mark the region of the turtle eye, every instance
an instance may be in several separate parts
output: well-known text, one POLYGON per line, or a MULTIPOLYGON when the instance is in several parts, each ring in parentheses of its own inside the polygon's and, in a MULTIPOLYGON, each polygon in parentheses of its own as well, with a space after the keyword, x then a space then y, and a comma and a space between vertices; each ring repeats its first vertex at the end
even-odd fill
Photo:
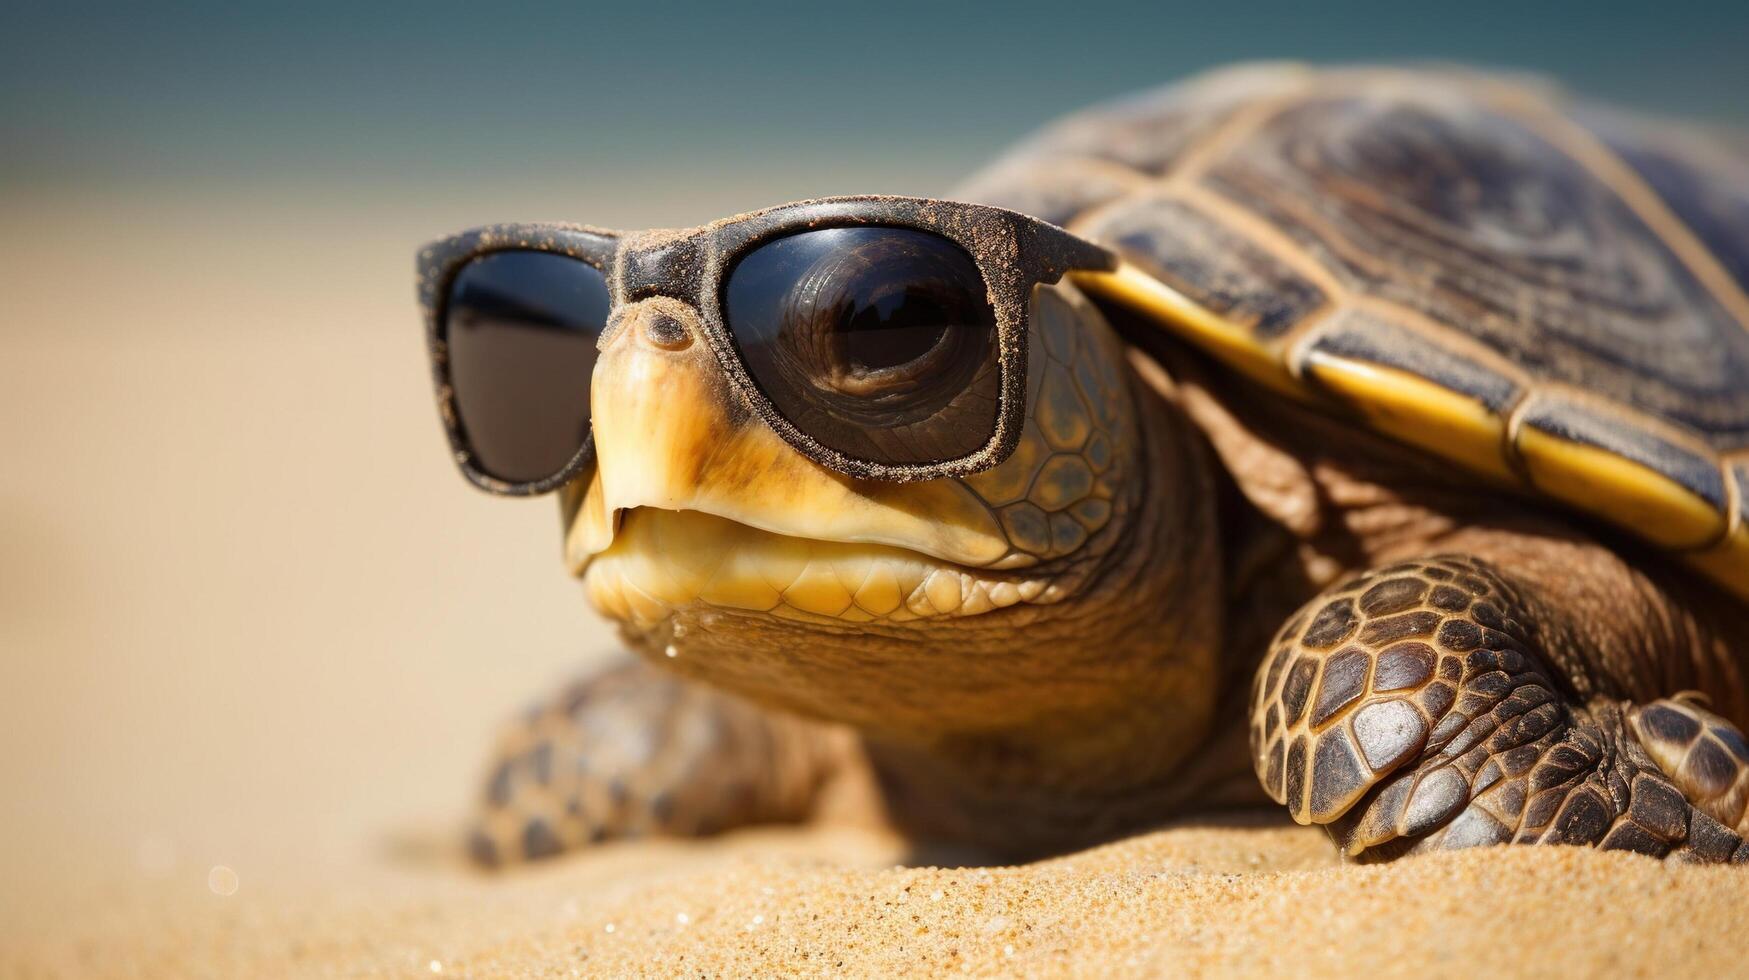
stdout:
POLYGON ((746 254, 731 270, 725 286, 724 317, 751 377, 784 417, 823 445, 859 459, 892 464, 935 462, 963 457, 985 446, 995 429, 999 386, 995 318, 983 279, 974 261, 956 244, 941 236, 903 228, 855 227, 807 231, 769 241, 746 254))

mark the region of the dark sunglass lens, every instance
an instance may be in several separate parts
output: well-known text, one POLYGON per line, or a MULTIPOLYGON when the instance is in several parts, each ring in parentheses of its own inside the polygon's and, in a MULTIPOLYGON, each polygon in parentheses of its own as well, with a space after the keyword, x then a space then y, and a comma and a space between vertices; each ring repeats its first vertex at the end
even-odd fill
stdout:
POLYGON ((940 236, 904 228, 856 227, 804 232, 767 242, 745 255, 730 272, 724 296, 725 318, 751 376, 785 419, 825 446, 861 460, 891 464, 939 462, 963 457, 985 446, 995 430, 1000 387, 994 317, 978 267, 962 248, 940 236))
POLYGON ((555 475, 571 460, 590 433, 590 382, 611 303, 603 273, 585 262, 563 255, 531 251, 500 251, 472 259, 454 278, 447 297, 443 327, 448 349, 450 379, 460 424, 478 469, 507 482, 532 482, 555 475))

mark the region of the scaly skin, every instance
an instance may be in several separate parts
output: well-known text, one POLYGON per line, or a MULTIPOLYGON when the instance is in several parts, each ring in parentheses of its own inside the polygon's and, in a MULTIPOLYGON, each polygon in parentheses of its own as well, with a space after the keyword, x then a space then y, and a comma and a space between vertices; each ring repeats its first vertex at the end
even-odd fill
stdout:
MULTIPOLYGON (((1319 597, 1284 627, 1274 651, 1256 677, 1252 723, 1254 764, 1265 789, 1301 823, 1325 824, 1346 853, 1369 860, 1414 851, 1510 842, 1584 844, 1706 861, 1749 861, 1742 801, 1749 751, 1735 725, 1684 702, 1654 697, 1655 684, 1633 691, 1628 678, 1589 667, 1562 671, 1558 665, 1583 649, 1571 641, 1574 607, 1547 604, 1558 585, 1522 563, 1514 568, 1469 556, 1521 557, 1526 538, 1473 535, 1468 553, 1391 564, 1319 597)), ((1596 561, 1579 547, 1572 550, 1581 570, 1596 561)), ((1606 571, 1594 568, 1590 586, 1607 585, 1606 571)))
POLYGON ((1643 568, 1537 506, 1450 482, 1442 468, 1379 439, 1271 401, 1247 401, 1227 388, 1218 402, 1231 412, 1198 411, 1226 459, 1250 459, 1241 482, 1249 494, 1299 526, 1296 566, 1306 582, 1330 581, 1279 629, 1256 676, 1249 715, 1255 772, 1263 787, 1300 822, 1324 825, 1345 852, 1361 860, 1496 842, 1587 844, 1692 860, 1748 860, 1738 795, 1749 760, 1738 726, 1749 711, 1745 674, 1749 626, 1732 600, 1663 562, 1646 561, 1643 568), (1290 423, 1301 449, 1262 466, 1262 453, 1290 423), (1705 712, 1684 691, 1698 692, 1719 713, 1705 712))

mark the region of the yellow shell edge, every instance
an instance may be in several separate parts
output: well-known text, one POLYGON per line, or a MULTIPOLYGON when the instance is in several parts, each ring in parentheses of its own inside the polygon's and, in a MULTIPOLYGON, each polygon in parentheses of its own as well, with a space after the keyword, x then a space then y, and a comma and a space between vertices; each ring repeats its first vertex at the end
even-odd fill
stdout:
POLYGON ((1654 470, 1606 450, 1565 440, 1533 428, 1520 426, 1514 442, 1534 485, 1544 493, 1584 511, 1607 519, 1658 545, 1677 550, 1700 549, 1721 539, 1726 532, 1726 518, 1708 502, 1654 470))
POLYGON ((1189 334, 1193 341, 1245 375, 1278 391, 1302 400, 1308 397, 1305 389, 1290 373, 1277 353, 1258 343, 1249 331, 1226 320, 1131 264, 1121 262, 1117 269, 1109 272, 1073 272, 1070 278, 1085 291, 1171 324, 1189 334))
POLYGON ((1743 600, 1749 601, 1749 523, 1740 522, 1730 535, 1712 548, 1683 556, 1689 564, 1743 600))
MULTIPOLYGON (((1733 593, 1749 601, 1749 523, 1738 522, 1727 530, 1727 520, 1711 504, 1654 470, 1606 450, 1569 441, 1525 426, 1508 442, 1505 420, 1476 400, 1401 370, 1313 353, 1306 367, 1317 383, 1383 433, 1508 484, 1530 487, 1579 510, 1606 520, 1659 546, 1683 552, 1683 560, 1733 593), (1525 474, 1514 471, 1509 455, 1516 452, 1525 474)), ((1131 264, 1122 263, 1112 272, 1071 272, 1071 279, 1090 294, 1135 309, 1166 324, 1246 376, 1300 401, 1322 400, 1288 370, 1280 354, 1257 342, 1253 335, 1131 264)))
POLYGON ((1321 386, 1342 399, 1380 431, 1409 444, 1460 463, 1479 473, 1513 485, 1523 482, 1510 468, 1505 455, 1505 420, 1481 402, 1399 369, 1311 352, 1306 359, 1305 371, 1321 386))

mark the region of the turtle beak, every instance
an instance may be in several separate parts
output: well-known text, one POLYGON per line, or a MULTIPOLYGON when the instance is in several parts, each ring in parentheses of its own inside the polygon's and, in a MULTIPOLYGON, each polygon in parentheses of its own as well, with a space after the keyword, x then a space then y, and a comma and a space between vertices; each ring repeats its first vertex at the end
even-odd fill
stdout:
POLYGON ((949 479, 903 484, 858 480, 814 464, 770 429, 726 378, 705 337, 698 313, 682 301, 657 296, 616 309, 592 378, 592 414, 597 463, 566 537, 566 562, 579 575, 593 558, 613 545, 622 517, 636 507, 707 513, 771 533, 815 540, 888 544, 974 568, 995 564, 1011 550, 995 516, 963 482, 949 479))

